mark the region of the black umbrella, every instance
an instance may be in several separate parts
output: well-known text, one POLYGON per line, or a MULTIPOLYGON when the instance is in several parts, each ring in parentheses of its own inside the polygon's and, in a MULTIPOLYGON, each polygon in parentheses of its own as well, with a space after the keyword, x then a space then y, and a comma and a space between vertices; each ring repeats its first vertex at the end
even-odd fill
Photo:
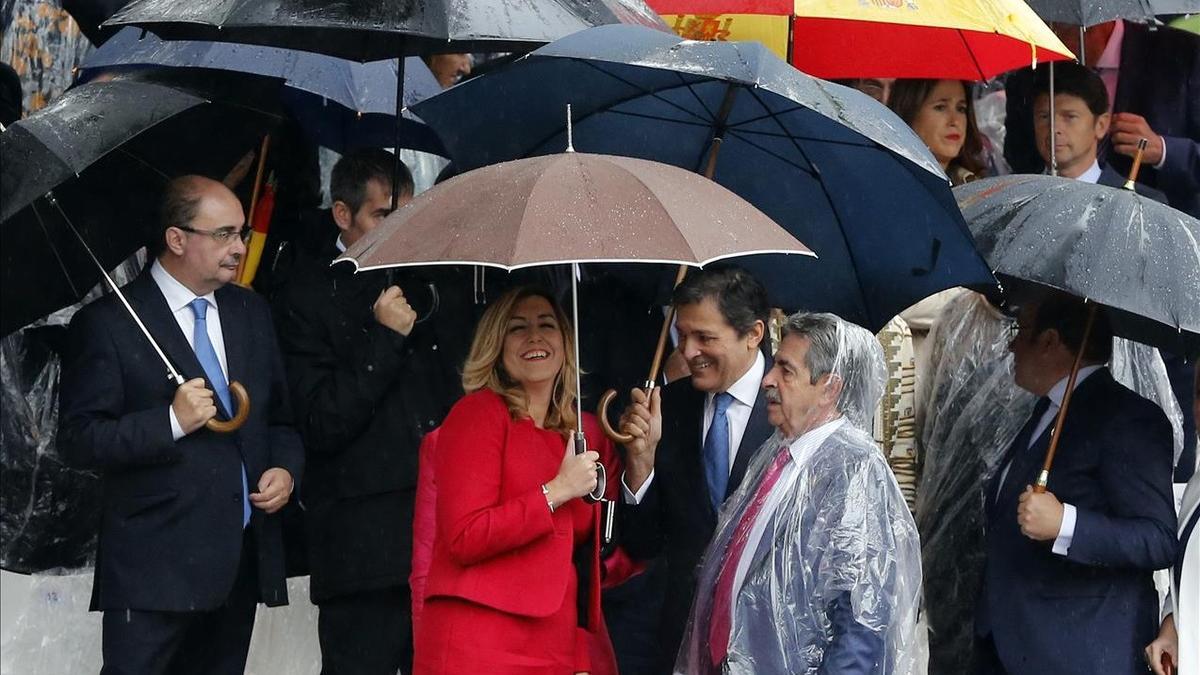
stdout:
POLYGON ((1154 22, 1155 15, 1192 13, 1200 12, 1200 1, 1196 0, 1027 0, 1030 7, 1045 21, 1063 23, 1085 27, 1117 19, 1125 19, 1146 22, 1154 22))
POLYGON ((195 72, 189 77, 142 74, 112 81, 87 84, 66 93, 49 106, 0 133, 0 308, 0 334, 4 335, 80 299, 101 279, 101 272, 72 230, 78 230, 104 268, 111 269, 144 245, 163 184, 172 177, 192 173, 219 179, 280 120, 269 101, 278 99, 279 79, 195 72))
MULTIPOLYGON (((659 17, 641 0, 379 0, 329 3, 325 0, 208 0, 134 0, 102 25, 108 31, 131 25, 150 29, 162 38, 234 42, 312 51, 362 62, 398 57, 450 52, 525 51, 591 26, 614 23, 635 23, 668 30, 659 17)), ((399 60, 395 117, 402 118, 404 59, 399 60)), ((393 209, 399 197, 399 169, 393 187, 393 209)), ((401 131, 397 128, 396 147, 402 147, 401 131)))
POLYGON ((1200 351, 1200 220, 1129 190, 1117 189, 1070 179, 1036 175, 1013 175, 980 180, 953 189, 978 247, 996 273, 1058 289, 1102 305, 1117 335, 1176 353, 1192 354, 1200 351))

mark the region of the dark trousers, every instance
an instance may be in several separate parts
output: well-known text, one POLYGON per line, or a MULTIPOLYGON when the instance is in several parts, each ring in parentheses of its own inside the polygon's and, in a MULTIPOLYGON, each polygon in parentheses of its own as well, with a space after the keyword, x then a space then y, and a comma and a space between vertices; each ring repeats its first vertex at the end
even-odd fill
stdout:
POLYGON ((319 603, 318 634, 322 657, 322 675, 394 675, 398 672, 411 673, 413 656, 410 589, 406 587, 385 589, 351 594, 319 603))
POLYGON ((105 610, 103 618, 102 652, 103 660, 101 675, 240 675, 244 672, 259 594, 256 557, 253 535, 248 532, 245 536, 237 576, 227 601, 223 606, 208 612, 173 612, 126 610, 105 610))

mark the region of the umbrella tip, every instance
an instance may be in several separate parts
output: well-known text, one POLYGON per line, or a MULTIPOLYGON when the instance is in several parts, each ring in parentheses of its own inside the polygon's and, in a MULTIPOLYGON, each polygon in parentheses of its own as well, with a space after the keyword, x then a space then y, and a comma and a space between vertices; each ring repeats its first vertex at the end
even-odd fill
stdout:
POLYGON ((572 108, 572 106, 569 102, 566 106, 567 138, 567 145, 566 152, 572 153, 575 152, 573 145, 572 108))

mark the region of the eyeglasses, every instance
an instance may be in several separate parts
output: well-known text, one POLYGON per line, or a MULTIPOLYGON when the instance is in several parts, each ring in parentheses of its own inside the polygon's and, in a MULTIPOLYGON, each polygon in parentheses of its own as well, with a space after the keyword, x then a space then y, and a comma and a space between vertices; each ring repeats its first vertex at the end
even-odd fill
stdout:
POLYGON ((1007 318, 1004 322, 1004 328, 1008 335, 1010 341, 1016 339, 1021 330, 1026 329, 1030 329, 1033 327, 1027 324, 1022 324, 1015 318, 1007 318))
POLYGON ((235 237, 240 238, 243 243, 247 243, 250 239, 252 234, 252 228, 244 227, 239 229, 227 228, 223 228, 215 230, 199 230, 188 226, 176 225, 176 228, 189 233, 204 235, 210 237, 219 244, 225 245, 230 244, 235 237))

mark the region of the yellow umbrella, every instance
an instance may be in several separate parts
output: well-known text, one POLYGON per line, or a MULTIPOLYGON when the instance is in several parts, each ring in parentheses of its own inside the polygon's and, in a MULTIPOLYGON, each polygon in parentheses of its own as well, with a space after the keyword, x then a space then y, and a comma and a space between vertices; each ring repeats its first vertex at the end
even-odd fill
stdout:
POLYGON ((983 80, 1005 71, 1047 61, 1074 59, 1073 55, 1023 0, 651 0, 650 4, 681 36, 693 39, 759 39, 804 72, 823 78, 890 77, 983 80))

